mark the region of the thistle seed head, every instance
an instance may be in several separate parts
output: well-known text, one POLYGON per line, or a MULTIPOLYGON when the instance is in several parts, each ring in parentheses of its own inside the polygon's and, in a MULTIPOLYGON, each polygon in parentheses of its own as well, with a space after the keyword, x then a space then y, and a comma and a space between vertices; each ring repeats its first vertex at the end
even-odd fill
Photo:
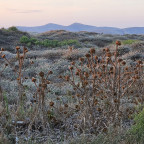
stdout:
POLYGON ((80 58, 78 59, 82 62, 84 62, 84 58, 80 58))
POLYGON ((16 48, 17 52, 20 48, 18 45, 16 48))
POLYGON ((116 41, 116 45, 119 46, 121 45, 121 42, 120 41, 116 41))
POLYGON ((44 72, 41 71, 39 74, 40 77, 44 77, 44 72))
POLYGON ((4 48, 1 48, 1 51, 4 51, 4 48))
POLYGON ((88 52, 85 56, 86 58, 90 58, 91 56, 88 52))
POLYGON ((36 83, 34 82, 36 82, 36 78, 33 77, 32 80, 32 82, 36 83))
POLYGON ((91 50, 90 48, 90 53, 93 54, 95 54, 95 49, 93 47, 91 50))

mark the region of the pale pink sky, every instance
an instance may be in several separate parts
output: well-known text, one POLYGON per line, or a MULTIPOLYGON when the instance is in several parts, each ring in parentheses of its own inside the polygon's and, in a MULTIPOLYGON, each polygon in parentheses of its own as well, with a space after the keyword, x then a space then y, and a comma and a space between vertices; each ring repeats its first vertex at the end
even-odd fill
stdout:
POLYGON ((126 27, 130 27, 139 26, 144 27, 144 0, 0 0, 0 27, 19 26, 34 26, 43 25, 49 23, 53 23, 65 25, 69 25, 75 22, 92 25, 99 26, 105 26, 126 27))

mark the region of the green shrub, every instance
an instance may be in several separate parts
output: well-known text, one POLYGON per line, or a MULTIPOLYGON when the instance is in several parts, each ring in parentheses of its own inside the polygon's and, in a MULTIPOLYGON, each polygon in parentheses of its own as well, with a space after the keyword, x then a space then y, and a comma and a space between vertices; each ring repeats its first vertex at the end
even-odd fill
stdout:
POLYGON ((65 40, 61 42, 60 43, 61 46, 70 45, 78 45, 80 43, 76 40, 71 39, 69 40, 65 40))
POLYGON ((134 141, 138 143, 144 143, 144 109, 143 107, 142 111, 134 116, 135 125, 133 125, 129 131, 130 139, 130 141, 134 141))
POLYGON ((26 44, 30 42, 30 39, 26 36, 22 36, 20 39, 20 43, 25 43, 26 44))
POLYGON ((14 26, 10 27, 9 26, 8 31, 18 31, 18 29, 14 26))
POLYGON ((42 41, 39 40, 35 38, 30 38, 26 36, 22 36, 20 39, 20 43, 25 44, 28 46, 35 45, 43 46, 48 47, 52 47, 52 48, 56 47, 67 46, 72 46, 73 45, 80 46, 79 42, 77 40, 73 40, 73 39, 61 41, 55 40, 50 40, 46 39, 42 41))
POLYGON ((123 40, 122 43, 124 45, 129 45, 140 41, 136 40, 133 40, 129 39, 131 40, 123 40))

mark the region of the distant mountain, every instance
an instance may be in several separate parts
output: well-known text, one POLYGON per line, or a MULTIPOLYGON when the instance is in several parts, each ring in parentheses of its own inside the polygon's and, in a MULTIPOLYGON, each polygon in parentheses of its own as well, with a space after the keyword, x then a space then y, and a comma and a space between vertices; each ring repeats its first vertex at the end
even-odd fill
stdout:
POLYGON ((28 32, 41 33, 53 30, 64 30, 74 32, 84 31, 100 33, 109 34, 121 34, 119 35, 128 34, 144 34, 144 27, 136 27, 126 28, 122 29, 113 27, 99 27, 88 25, 83 24, 79 23, 74 23, 68 26, 59 25, 57 24, 50 23, 42 26, 28 27, 21 26, 17 26, 18 29, 22 31, 28 32))
POLYGON ((132 28, 127 28, 123 29, 123 32, 126 34, 144 34, 144 27, 130 27, 132 28))

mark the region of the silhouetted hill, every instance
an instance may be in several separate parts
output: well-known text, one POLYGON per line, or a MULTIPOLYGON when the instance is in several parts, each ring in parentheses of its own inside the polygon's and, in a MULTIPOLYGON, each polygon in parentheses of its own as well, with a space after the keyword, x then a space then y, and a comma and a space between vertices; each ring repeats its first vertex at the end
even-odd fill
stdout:
POLYGON ((127 28, 123 29, 124 33, 127 34, 144 34, 144 27, 130 27, 132 28, 127 28))
POLYGON ((47 24, 42 26, 28 27, 21 26, 17 26, 18 29, 22 31, 31 32, 41 33, 53 30, 64 30, 74 32, 84 31, 91 32, 101 33, 108 34, 121 34, 119 35, 128 34, 144 34, 144 27, 138 27, 126 28, 122 29, 113 27, 99 27, 88 25, 83 24, 79 23, 74 23, 68 26, 65 26, 52 23, 47 24))

